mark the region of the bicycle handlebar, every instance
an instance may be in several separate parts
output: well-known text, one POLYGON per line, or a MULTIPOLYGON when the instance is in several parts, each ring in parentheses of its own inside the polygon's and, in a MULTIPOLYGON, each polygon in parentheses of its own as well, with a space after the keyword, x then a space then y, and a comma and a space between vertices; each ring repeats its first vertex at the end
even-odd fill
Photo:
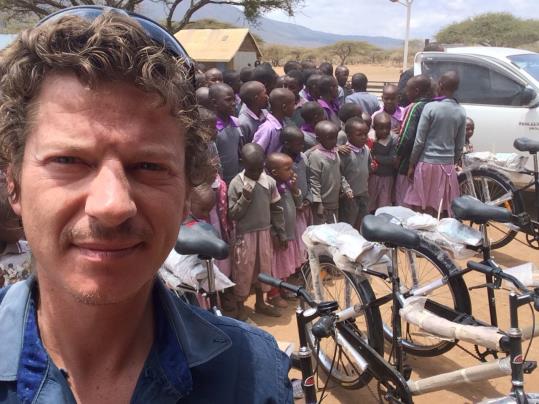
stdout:
POLYGON ((493 268, 487 265, 471 261, 467 262, 467 267, 473 270, 505 280, 514 284, 516 288, 518 288, 521 292, 526 293, 531 293, 528 289, 520 280, 513 276, 503 272, 503 270, 499 268, 493 268))
POLYGON ((530 291, 520 280, 515 277, 504 272, 499 268, 492 268, 489 266, 479 263, 470 261, 466 264, 468 268, 482 273, 503 279, 510 282, 514 284, 517 289, 524 294, 527 294, 534 303, 534 309, 539 312, 539 289, 535 289, 534 291, 530 291))
POLYGON ((314 307, 316 306, 316 303, 307 292, 304 287, 291 284, 263 273, 258 274, 258 280, 261 282, 280 289, 284 289, 289 291, 293 293, 298 297, 302 298, 309 306, 314 307))

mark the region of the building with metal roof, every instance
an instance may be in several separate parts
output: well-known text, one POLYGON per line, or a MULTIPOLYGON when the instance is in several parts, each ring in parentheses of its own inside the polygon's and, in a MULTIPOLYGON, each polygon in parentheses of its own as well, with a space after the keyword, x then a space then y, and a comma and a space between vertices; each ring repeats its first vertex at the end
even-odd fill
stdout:
POLYGON ((255 40, 248 29, 242 28, 236 29, 188 29, 178 31, 175 35, 190 56, 196 61, 202 63, 208 67, 216 67, 222 71, 232 69, 239 70, 244 67, 249 66, 254 66, 256 60, 262 57, 261 52, 255 40))

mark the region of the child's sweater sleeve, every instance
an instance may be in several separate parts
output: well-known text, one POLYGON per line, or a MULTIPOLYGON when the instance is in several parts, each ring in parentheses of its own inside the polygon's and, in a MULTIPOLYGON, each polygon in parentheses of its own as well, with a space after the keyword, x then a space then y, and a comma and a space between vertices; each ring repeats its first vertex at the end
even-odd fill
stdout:
POLYGON ((313 201, 313 196, 311 191, 311 187, 309 175, 310 171, 307 158, 304 156, 302 157, 305 163, 306 169, 307 190, 307 192, 303 196, 303 200, 307 200, 310 203, 314 202, 313 201))
POLYGON ((321 159, 318 159, 310 154, 308 157, 308 173, 310 188, 312 196, 312 203, 322 203, 321 194, 321 184, 322 168, 321 159))
POLYGON ((229 218, 232 220, 240 220, 245 214, 247 210, 250 205, 251 201, 245 198, 242 193, 243 186, 240 180, 236 176, 231 182, 228 189, 228 203, 229 207, 228 210, 229 218))
POLYGON ((461 123, 461 124, 458 129, 457 135, 455 141, 455 148, 454 152, 455 158, 455 163, 460 162, 462 156, 463 150, 465 143, 465 133, 466 119, 464 118, 461 123))
MULTIPOLYGON (((271 228, 271 233, 278 236, 280 240, 286 240, 286 236, 285 223, 284 213, 283 209, 281 205, 282 199, 278 200, 270 204, 270 219, 272 227, 271 228)), ((276 184, 272 183, 270 191, 272 195, 278 195, 276 184)), ((276 198, 272 199, 275 200, 276 198)))
POLYGON ((425 143, 430 125, 430 109, 428 104, 423 111, 420 118, 414 144, 410 158, 410 166, 412 167, 416 165, 423 150, 425 146, 425 143))

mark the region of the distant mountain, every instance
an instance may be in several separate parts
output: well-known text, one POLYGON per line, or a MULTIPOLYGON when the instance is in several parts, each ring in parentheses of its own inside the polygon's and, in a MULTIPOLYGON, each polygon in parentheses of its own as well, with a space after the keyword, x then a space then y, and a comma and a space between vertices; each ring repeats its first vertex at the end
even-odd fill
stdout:
MULTIPOLYGON (((263 17, 254 25, 249 25, 240 9, 230 5, 219 5, 209 4, 197 11, 191 19, 196 20, 209 18, 243 27, 248 27, 254 33, 259 36, 267 43, 279 44, 291 46, 314 47, 329 45, 342 40, 363 41, 382 48, 398 48, 403 46, 403 41, 398 39, 380 36, 341 35, 312 30, 304 26, 282 22, 263 17)), ((141 13, 160 21, 166 18, 165 11, 161 5, 147 0, 142 6, 141 13)), ((178 8, 175 14, 175 19, 180 19, 187 8, 187 1, 178 8)))

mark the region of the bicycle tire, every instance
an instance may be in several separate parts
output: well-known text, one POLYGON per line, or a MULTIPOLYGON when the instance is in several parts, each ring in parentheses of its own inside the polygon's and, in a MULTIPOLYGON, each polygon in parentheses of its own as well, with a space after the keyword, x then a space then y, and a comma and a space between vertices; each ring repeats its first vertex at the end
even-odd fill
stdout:
MULTIPOLYGON (((458 178, 460 191, 462 195, 470 195, 475 197, 483 202, 487 203, 498 198, 503 195, 510 193, 512 198, 496 206, 501 206, 511 210, 514 216, 524 212, 524 205, 522 197, 515 186, 510 179, 500 172, 490 168, 480 167, 471 170, 473 184, 471 184, 465 173, 459 173, 458 178), (488 190, 487 195, 485 184, 487 184, 488 190)), ((490 228, 494 229, 488 233, 492 249, 498 249, 510 243, 516 236, 518 232, 497 224, 489 223, 486 230, 490 228)))
MULTIPOLYGON (((438 246, 421 238, 419 246, 415 249, 399 249, 399 276, 401 283, 401 290, 411 291, 415 282, 417 288, 437 279, 444 277, 459 270, 447 254, 438 246), (411 259, 416 261, 412 264, 416 272, 416 281, 413 280, 411 259), (403 253, 407 258, 409 267, 405 267, 402 261, 403 253)), ((423 357, 431 357, 443 354, 450 350, 456 345, 456 341, 442 340, 423 332, 420 328, 410 324, 402 319, 401 324, 403 349, 411 355, 423 357)), ((460 313, 471 314, 471 301, 467 287, 462 277, 452 277, 447 284, 432 292, 426 304, 431 301, 453 309, 460 313)), ((380 306, 385 339, 391 344, 393 335, 391 324, 392 301, 380 306)), ((371 284, 378 298, 392 292, 390 281, 386 281, 371 275, 371 284)))
MULTIPOLYGON (((337 343, 333 337, 326 338, 321 341, 318 356, 316 349, 315 339, 311 332, 311 328, 307 326, 307 337, 310 348, 313 350, 314 356, 320 367, 328 374, 330 370, 336 344, 337 346, 337 355, 330 378, 344 388, 349 389, 358 389, 368 384, 373 377, 368 371, 362 372, 352 363, 337 343)), ((333 291, 329 289, 329 281, 343 281, 345 287, 350 286, 355 296, 353 304, 366 304, 374 299, 374 294, 367 278, 361 279, 357 276, 339 269, 330 257, 322 256, 320 260, 321 273, 331 274, 332 277, 321 275, 323 287, 327 295, 325 300, 336 300, 339 304, 339 310, 345 309, 344 304, 336 293, 337 285, 333 291), (328 282, 324 284, 327 277, 328 282)), ((365 314, 360 317, 364 320, 363 324, 359 317, 351 320, 346 320, 358 333, 367 338, 369 345, 383 356, 383 334, 380 314, 377 307, 371 307, 365 310, 365 314)), ((306 288, 311 295, 312 289, 312 275, 308 261, 302 268, 306 288)))

